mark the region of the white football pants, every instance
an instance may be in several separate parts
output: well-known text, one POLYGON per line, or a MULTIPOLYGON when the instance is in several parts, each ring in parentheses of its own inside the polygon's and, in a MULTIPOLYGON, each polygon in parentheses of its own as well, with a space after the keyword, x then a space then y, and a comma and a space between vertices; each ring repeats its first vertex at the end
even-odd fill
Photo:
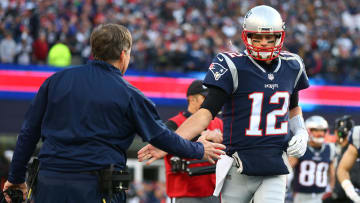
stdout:
POLYGON ((286 175, 266 176, 249 176, 242 174, 236 173, 237 167, 233 165, 230 170, 227 176, 223 187, 221 191, 221 203, 249 203, 253 197, 254 203, 282 203, 285 201, 286 183, 286 175))

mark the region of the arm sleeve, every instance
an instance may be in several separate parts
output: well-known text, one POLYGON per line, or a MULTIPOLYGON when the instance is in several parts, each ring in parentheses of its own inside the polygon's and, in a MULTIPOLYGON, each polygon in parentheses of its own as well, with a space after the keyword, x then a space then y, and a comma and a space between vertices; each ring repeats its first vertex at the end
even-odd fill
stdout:
POLYGON ((129 116, 132 122, 133 122, 138 133, 143 139, 156 147, 169 153, 175 155, 186 158, 191 158, 202 159, 204 151, 203 144, 196 142, 192 142, 184 139, 166 127, 166 126, 161 120, 159 116, 153 103, 148 99, 144 96, 140 95, 134 95, 131 99, 129 108, 128 109, 129 116))
POLYGON ((43 116, 45 112, 47 104, 48 89, 49 79, 47 79, 42 85, 39 90, 37 94, 31 104, 25 116, 19 136, 17 141, 12 160, 10 167, 8 181, 14 184, 19 184, 25 182, 26 167, 29 160, 32 155, 41 136, 41 127, 43 116))
POLYGON ((225 102, 229 97, 230 95, 222 89, 218 87, 214 86, 208 86, 209 92, 200 108, 203 108, 208 109, 211 113, 213 117, 214 119, 215 117, 221 109, 225 102))
POLYGON ((290 98, 290 102, 289 109, 290 110, 298 106, 299 96, 298 97, 298 92, 296 91, 295 93, 294 91, 290 98))

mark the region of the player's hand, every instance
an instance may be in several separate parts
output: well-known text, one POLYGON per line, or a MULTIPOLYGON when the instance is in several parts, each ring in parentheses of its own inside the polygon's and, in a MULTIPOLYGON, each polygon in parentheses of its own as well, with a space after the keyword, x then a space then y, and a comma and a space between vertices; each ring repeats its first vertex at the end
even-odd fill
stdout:
POLYGON ((290 140, 288 144, 287 153, 290 157, 291 156, 298 158, 301 157, 305 154, 307 147, 308 137, 308 132, 304 130, 300 130, 302 131, 298 131, 290 140))
POLYGON ((161 150, 157 148, 150 144, 147 145, 138 151, 138 161, 141 162, 147 160, 146 165, 149 165, 156 160, 163 158, 166 154, 167 156, 167 152, 161 150))
POLYGON ((202 140, 203 139, 217 143, 222 143, 223 139, 223 135, 220 130, 216 129, 214 130, 207 130, 202 132, 200 137, 199 140, 202 140))
MULTIPOLYGON (((8 181, 6 181, 3 188, 3 191, 10 189, 14 189, 19 190, 23 193, 23 200, 25 200, 27 195, 27 186, 25 182, 20 184, 14 184, 8 181)), ((11 200, 9 196, 5 193, 4 194, 5 198, 8 203, 11 203, 11 200)))
POLYGON ((331 198, 332 194, 332 192, 327 192, 323 194, 322 199, 322 200, 326 200, 330 198, 331 198))
POLYGON ((203 159, 208 160, 210 163, 215 164, 214 158, 215 159, 220 159, 220 155, 225 154, 225 152, 221 149, 225 149, 226 148, 225 145, 217 143, 213 143, 203 139, 204 140, 198 140, 198 142, 202 143, 204 147, 204 152, 203 159))

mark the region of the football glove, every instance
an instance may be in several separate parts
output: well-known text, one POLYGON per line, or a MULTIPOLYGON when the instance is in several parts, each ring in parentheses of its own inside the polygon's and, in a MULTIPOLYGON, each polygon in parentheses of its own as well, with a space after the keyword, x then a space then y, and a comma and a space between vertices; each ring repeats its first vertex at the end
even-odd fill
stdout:
POLYGON ((287 153, 290 157, 291 156, 298 158, 304 155, 306 151, 307 147, 307 143, 309 138, 308 132, 306 129, 304 121, 302 116, 301 115, 297 115, 295 116, 289 120, 289 126, 290 130, 294 135, 290 140, 288 144, 287 153))
POLYGON ((287 154, 290 156, 296 157, 298 158, 304 155, 306 151, 307 147, 308 138, 308 134, 307 131, 301 131, 294 135, 289 142, 287 150, 287 154))

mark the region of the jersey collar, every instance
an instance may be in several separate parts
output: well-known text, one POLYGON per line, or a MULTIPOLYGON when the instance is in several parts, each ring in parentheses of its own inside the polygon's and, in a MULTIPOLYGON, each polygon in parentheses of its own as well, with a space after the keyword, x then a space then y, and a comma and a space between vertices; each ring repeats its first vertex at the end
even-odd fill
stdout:
MULTIPOLYGON (((248 54, 247 50, 244 51, 244 52, 248 58, 252 61, 252 63, 264 73, 268 72, 259 64, 248 54)), ((274 73, 278 72, 279 68, 280 70, 281 64, 281 60, 279 56, 278 58, 278 62, 277 66, 274 71, 274 73)))
POLYGON ((323 144, 320 149, 316 149, 312 147, 309 145, 308 147, 311 152, 316 153, 322 153, 325 149, 325 144, 323 144))
POLYGON ((87 62, 89 63, 88 64, 92 65, 93 66, 100 67, 107 70, 118 73, 122 75, 121 71, 112 65, 106 62, 99 60, 91 60, 87 62))

